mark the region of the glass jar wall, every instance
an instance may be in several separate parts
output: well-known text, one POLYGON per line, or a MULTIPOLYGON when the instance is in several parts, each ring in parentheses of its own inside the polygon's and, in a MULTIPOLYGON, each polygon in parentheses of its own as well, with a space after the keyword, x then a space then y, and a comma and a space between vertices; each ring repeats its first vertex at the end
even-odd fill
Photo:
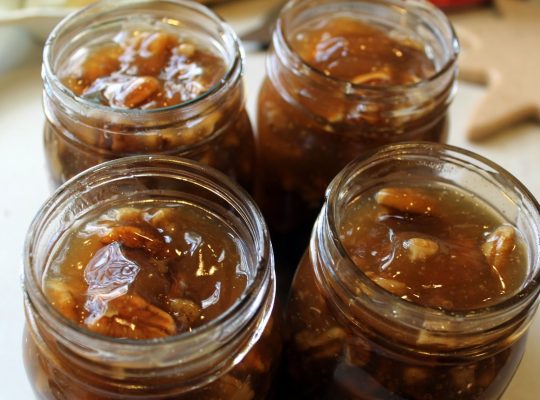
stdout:
POLYGON ((155 399, 261 399, 267 397, 281 349, 280 316, 275 307, 275 277, 271 243, 260 212, 246 194, 223 175, 200 164, 181 159, 156 156, 136 156, 104 163, 81 174, 58 190, 39 212, 30 228, 25 249, 24 284, 26 324, 24 340, 24 360, 29 379, 38 398, 49 399, 155 399), (223 265, 228 262, 233 275, 225 279, 223 265))
POLYGON ((90 6, 62 21, 51 34, 45 46, 43 66, 45 125, 45 152, 52 184, 56 187, 78 173, 101 162, 129 155, 144 154, 178 155, 206 163, 230 176, 246 188, 251 189, 254 158, 254 142, 252 130, 246 111, 242 78, 243 55, 239 40, 232 29, 207 8, 195 2, 179 0, 149 1, 106 0, 90 6))
POLYGON ((272 41, 272 47, 267 59, 267 76, 260 91, 258 109, 258 129, 259 179, 257 197, 270 226, 280 232, 290 231, 304 223, 311 224, 323 200, 324 191, 331 180, 348 162, 367 151, 381 145, 410 140, 445 141, 447 125, 447 109, 454 94, 458 48, 456 36, 446 16, 435 7, 424 1, 293 0, 282 10, 272 41))
POLYGON ((327 199, 314 227, 310 245, 296 273, 287 310, 287 320, 290 343, 288 358, 290 373, 300 391, 297 398, 336 399, 400 399, 423 398, 450 399, 495 399, 501 396, 516 370, 523 355, 529 324, 538 306, 540 257, 540 207, 528 191, 513 177, 496 165, 474 154, 448 146, 421 143, 389 146, 352 163, 334 179, 327 193, 327 199), (469 206, 477 210, 494 210, 498 222, 477 227, 482 231, 493 231, 498 234, 480 234, 472 240, 466 235, 475 229, 477 213, 461 214, 463 221, 444 220, 453 212, 450 207, 436 208, 448 193, 457 194, 452 201, 460 211, 469 206), (414 207, 426 207, 428 197, 412 197, 426 188, 440 194, 427 212, 414 207), (364 195, 375 192, 378 204, 372 205, 364 195), (512 240, 500 233, 513 229, 519 233, 512 240), (404 195, 390 197, 388 188, 404 191, 404 195), (512 264, 513 254, 520 254, 520 263, 512 264), (366 225, 373 226, 367 234, 363 230, 366 225), (352 209, 360 210, 360 214, 349 214, 352 209), (423 239, 410 239, 420 234, 423 239), (349 219, 355 215, 359 222, 349 219))

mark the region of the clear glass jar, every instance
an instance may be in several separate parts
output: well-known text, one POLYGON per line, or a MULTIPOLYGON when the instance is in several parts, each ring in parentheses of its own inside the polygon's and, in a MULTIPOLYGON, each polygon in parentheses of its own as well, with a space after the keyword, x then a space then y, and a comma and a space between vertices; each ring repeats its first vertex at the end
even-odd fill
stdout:
POLYGON ((271 228, 287 232, 307 221, 310 226, 323 201, 324 191, 331 180, 347 163, 368 150, 386 144, 414 140, 445 141, 447 126, 447 109, 455 92, 456 62, 459 49, 456 36, 446 16, 434 6, 424 1, 381 0, 376 2, 364 0, 293 0, 282 10, 272 41, 272 47, 267 59, 267 76, 260 91, 258 109, 258 147, 260 176, 257 188, 257 198, 271 228), (379 86, 336 78, 306 62, 292 44, 294 38, 305 32, 307 28, 336 15, 343 15, 377 28, 391 37, 406 41, 410 39, 422 46, 434 65, 434 73, 428 78, 410 84, 379 86))
POLYGON ((41 209, 29 229, 24 256, 24 292, 27 323, 24 338, 24 361, 29 379, 38 398, 43 399, 244 399, 267 398, 281 347, 280 316, 275 307, 275 271, 270 239, 260 212, 244 191, 222 174, 198 163, 178 158, 159 156, 136 156, 112 161, 92 168, 67 183, 52 196, 41 209), (215 319, 182 334, 154 339, 123 339, 99 335, 67 319, 49 302, 43 291, 45 269, 61 237, 94 210, 113 205, 124 205, 142 201, 146 204, 155 200, 169 202, 188 201, 218 216, 232 228, 245 249, 245 265, 250 278, 243 295, 226 311, 215 319))
POLYGON ((287 311, 287 328, 291 335, 289 369, 299 388, 312 399, 496 399, 501 396, 516 370, 523 355, 529 325, 538 305, 540 266, 540 206, 523 185, 501 168, 480 156, 453 147, 436 144, 420 143, 387 146, 350 164, 333 181, 329 187, 326 201, 314 227, 309 248, 300 264, 294 280, 287 311), (405 184, 417 182, 450 185, 490 205, 522 233, 529 261, 525 280, 517 292, 491 306, 459 311, 423 306, 403 299, 379 286, 352 261, 345 249, 338 230, 342 216, 352 200, 371 188, 401 183, 405 184))
POLYGON ((46 157, 52 183, 55 188, 79 172, 104 161, 135 154, 157 154, 181 156, 203 162, 223 172, 251 191, 254 157, 254 141, 252 129, 246 110, 242 77, 244 57, 239 41, 234 31, 209 9, 195 2, 182 0, 147 1, 107 0, 92 5, 64 19, 50 35, 44 48, 43 75, 44 87, 43 98, 46 120, 44 132, 46 157), (65 62, 73 53, 90 44, 111 39, 123 29, 137 28, 168 32, 189 37, 206 46, 222 58, 227 69, 221 80, 207 91, 192 100, 164 108, 146 109, 124 109, 105 106, 76 95, 64 85, 59 77, 65 62))

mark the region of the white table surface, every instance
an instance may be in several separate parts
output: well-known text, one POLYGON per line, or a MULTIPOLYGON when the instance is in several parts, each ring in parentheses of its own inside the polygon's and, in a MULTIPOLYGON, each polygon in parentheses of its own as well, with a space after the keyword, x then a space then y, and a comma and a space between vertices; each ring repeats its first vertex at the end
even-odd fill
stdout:
MULTIPOLYGON (((0 191, 0 239, 1 252, 0 307, 0 400, 14 399, 31 400, 33 396, 22 365, 21 337, 24 319, 20 278, 23 243, 28 225, 42 203, 49 196, 42 145, 42 126, 44 118, 41 105, 41 80, 40 75, 41 49, 24 30, 15 28, 0 28, 0 191)), ((458 92, 450 111, 451 123, 449 143, 469 149, 489 158, 506 168, 525 184, 536 197, 540 199, 540 126, 532 123, 525 123, 502 132, 490 140, 480 143, 469 143, 464 136, 465 128, 474 108, 485 92, 484 88, 461 83, 458 92)), ((526 353, 520 368, 503 398, 505 400, 537 400, 540 396, 540 380, 538 376, 540 369, 540 318, 536 317, 531 327, 526 353)), ((233 25, 240 30, 255 24, 255 20, 246 18, 272 3, 272 0, 243 1, 230 6, 225 11, 233 25)), ((264 54, 247 54, 246 79, 249 112, 254 115, 255 101, 264 68, 264 54)))

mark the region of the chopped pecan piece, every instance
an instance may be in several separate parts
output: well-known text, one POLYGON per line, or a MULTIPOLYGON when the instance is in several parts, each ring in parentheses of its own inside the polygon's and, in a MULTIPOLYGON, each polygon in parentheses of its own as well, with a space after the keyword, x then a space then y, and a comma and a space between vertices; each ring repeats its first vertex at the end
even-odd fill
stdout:
POLYGON ((161 229, 166 233, 170 235, 174 233, 179 227, 177 222, 181 217, 177 210, 170 208, 161 208, 153 214, 150 220, 150 224, 156 228, 161 229))
POLYGON ((333 359, 337 357, 342 353, 343 349, 343 343, 336 341, 334 341, 320 347, 314 348, 307 358, 309 360, 333 359))
POLYGON ((439 246, 437 242, 428 239, 416 238, 412 238, 407 240, 403 243, 403 247, 407 250, 407 254, 411 262, 424 261, 436 254, 439 250, 439 246))
POLYGON ((189 43, 182 43, 177 47, 176 52, 180 55, 182 55, 188 58, 190 58, 194 56, 196 51, 196 47, 193 44, 189 43))
POLYGON ((178 324, 179 331, 185 331, 192 327, 192 324, 199 318, 201 314, 201 310, 199 306, 193 302, 189 300, 185 299, 169 299, 169 309, 174 318, 178 324))
POLYGON ((430 376, 428 370, 424 368, 416 367, 406 367, 403 372, 403 379, 405 383, 409 386, 414 386, 422 383, 426 381, 430 376))
POLYGON ((448 327, 445 322, 425 320, 422 326, 426 329, 421 329, 416 340, 416 344, 422 346, 429 346, 435 348, 453 349, 463 344, 455 335, 450 335, 447 333, 448 327))
POLYGON ((108 100, 110 105, 122 108, 135 108, 148 101, 150 97, 160 90, 161 86, 159 82, 156 78, 149 76, 133 78, 124 83, 119 86, 115 84, 111 84, 105 91, 105 96, 108 100))
POLYGON ((355 77, 350 82, 356 85, 357 85, 369 83, 373 81, 387 81, 391 80, 389 74, 382 71, 373 71, 375 72, 371 72, 359 75, 355 77))
POLYGON ((77 305, 70 289, 69 285, 56 279, 46 281, 46 288, 48 297, 51 304, 65 317, 74 322, 78 322, 79 318, 77 311, 77 305))
POLYGON ((347 341, 344 352, 345 358, 345 362, 349 365, 357 367, 362 367, 368 364, 371 356, 371 352, 369 344, 366 340, 360 337, 353 337, 347 341))
POLYGON ((82 66, 82 76, 77 77, 78 80, 82 79, 88 82, 92 82, 104 76, 109 75, 117 70, 120 65, 119 59, 122 49, 115 45, 110 46, 107 46, 96 52, 86 59, 82 66))
POLYGON ((176 44, 177 39, 170 35, 162 32, 153 32, 144 38, 140 46, 139 53, 137 59, 137 66, 140 74, 151 75, 156 75, 166 66, 170 53, 171 48, 176 44))
POLYGON ((333 327, 323 332, 314 332, 309 330, 305 330, 300 332, 296 334, 295 339, 296 344, 298 348, 302 351, 304 351, 323 346, 330 344, 335 341, 342 341, 347 337, 346 332, 342 328, 338 327, 333 327))
POLYGON ((135 295, 126 295, 109 302, 106 315, 88 325, 89 329, 97 333, 107 336, 118 338, 141 339, 146 339, 157 338, 176 334, 176 325, 172 317, 167 313, 159 308, 152 305, 139 296, 135 295))
POLYGON ((457 389, 464 392, 468 390, 473 386, 475 382, 475 378, 476 366, 474 365, 469 365, 467 366, 462 366, 451 369, 450 373, 453 382, 457 389))
POLYGON ((142 220, 141 210, 134 207, 124 207, 118 209, 115 214, 116 220, 126 223, 140 223, 142 220))
POLYGON ((476 382, 475 380, 476 385, 482 388, 488 388, 496 380, 500 377, 499 373, 500 373, 499 369, 500 367, 495 364, 495 358, 491 357, 488 361, 483 363, 482 368, 477 371, 476 378, 476 382))
POLYGON ((163 239, 159 233, 151 229, 144 229, 140 227, 132 226, 117 226, 109 229, 101 238, 101 242, 105 244, 110 244, 114 242, 118 242, 127 247, 132 248, 142 248, 154 255, 163 255, 167 252, 167 247, 163 239))
POLYGON ((387 291, 394 294, 398 296, 403 296, 406 292, 406 284, 397 280, 383 277, 381 276, 369 276, 376 284, 380 286, 387 291))
POLYGON ((224 399, 237 400, 251 400, 255 398, 255 394, 249 382, 249 380, 243 381, 229 374, 222 377, 216 382, 218 388, 217 392, 220 394, 216 398, 224 399))
POLYGON ((242 361, 238 366, 239 370, 245 371, 249 371, 251 373, 255 372, 261 374, 267 372, 271 366, 268 363, 267 364, 259 350, 258 352, 257 345, 250 350, 242 361))
POLYGON ((384 188, 375 193, 375 199, 378 204, 387 207, 395 209, 399 211, 416 214, 436 215, 437 211, 437 202, 433 198, 422 193, 414 189, 408 188, 384 188))
POLYGON ((489 264, 498 270, 503 267, 508 263, 510 255, 514 248, 516 240, 516 234, 515 229, 507 225, 502 225, 489 235, 489 236, 481 248, 489 264))

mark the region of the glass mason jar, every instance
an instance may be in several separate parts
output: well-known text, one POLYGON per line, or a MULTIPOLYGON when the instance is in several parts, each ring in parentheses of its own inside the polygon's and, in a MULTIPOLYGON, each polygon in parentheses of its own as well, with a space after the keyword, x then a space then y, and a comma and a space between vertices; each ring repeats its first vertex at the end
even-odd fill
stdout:
MULTIPOLYGON (((445 141, 447 128, 447 110, 455 91, 456 61, 459 49, 457 39, 450 23, 444 14, 434 6, 423 1, 376 0, 292 0, 281 12, 272 40, 272 47, 267 59, 267 76, 260 91, 258 107, 258 148, 260 175, 257 187, 257 198, 271 228, 284 232, 290 231, 304 222, 312 223, 322 203, 325 190, 333 177, 349 162, 366 151, 385 144, 414 140, 445 141), (375 86, 368 83, 356 83, 330 75, 305 61, 293 44, 296 37, 305 33, 308 28, 337 15, 342 15, 375 27, 390 37, 405 41, 412 40, 424 48, 427 56, 433 63, 434 73, 427 78, 408 84, 375 86)), ((339 45, 329 40, 327 44, 331 48, 339 45)))
POLYGON ((209 9, 195 2, 182 0, 151 1, 147 0, 105 0, 90 6, 64 19, 51 34, 45 46, 42 77, 44 82, 43 100, 46 117, 44 132, 45 152, 52 184, 56 187, 81 171, 104 161, 135 154, 157 154, 181 156, 208 164, 233 178, 246 188, 251 189, 254 158, 254 141, 252 129, 246 110, 242 77, 244 58, 240 43, 234 31, 209 9), (221 57, 226 66, 226 71, 218 83, 194 99, 164 108, 146 109, 124 109, 105 106, 76 95, 66 87, 59 77, 69 57, 86 46, 110 40, 122 30, 137 28, 162 31, 192 38, 221 57))
POLYGON ((287 310, 287 328, 291 335, 289 366, 291 374, 308 399, 496 399, 501 396, 514 374, 523 355, 529 325, 538 305, 540 269, 540 206, 523 185, 497 165, 470 152, 438 144, 418 143, 387 146, 350 164, 332 182, 328 189, 326 201, 314 227, 310 244, 296 274, 287 310), (522 233, 528 257, 528 267, 524 282, 517 292, 491 306, 485 306, 467 311, 456 311, 425 306, 405 300, 379 286, 355 265, 345 249, 338 230, 342 216, 352 200, 370 188, 401 183, 441 183, 452 186, 492 206, 522 233))
POLYGON ((24 254, 24 288, 26 323, 24 339, 24 361, 29 379, 38 398, 44 399, 256 399, 267 397, 280 351, 279 315, 275 306, 275 271, 270 239, 260 212, 244 191, 220 173, 200 164, 178 158, 159 156, 136 156, 112 161, 93 167, 67 183, 50 198, 38 213, 29 230, 24 254), (245 250, 246 271, 250 278, 242 296, 220 316, 194 329, 181 334, 154 339, 127 339, 102 336, 83 328, 65 317, 49 302, 43 290, 45 268, 51 263, 51 256, 61 237, 95 209, 111 205, 125 205, 140 201, 147 203, 155 200, 169 202, 188 201, 218 216, 231 226, 245 250))

